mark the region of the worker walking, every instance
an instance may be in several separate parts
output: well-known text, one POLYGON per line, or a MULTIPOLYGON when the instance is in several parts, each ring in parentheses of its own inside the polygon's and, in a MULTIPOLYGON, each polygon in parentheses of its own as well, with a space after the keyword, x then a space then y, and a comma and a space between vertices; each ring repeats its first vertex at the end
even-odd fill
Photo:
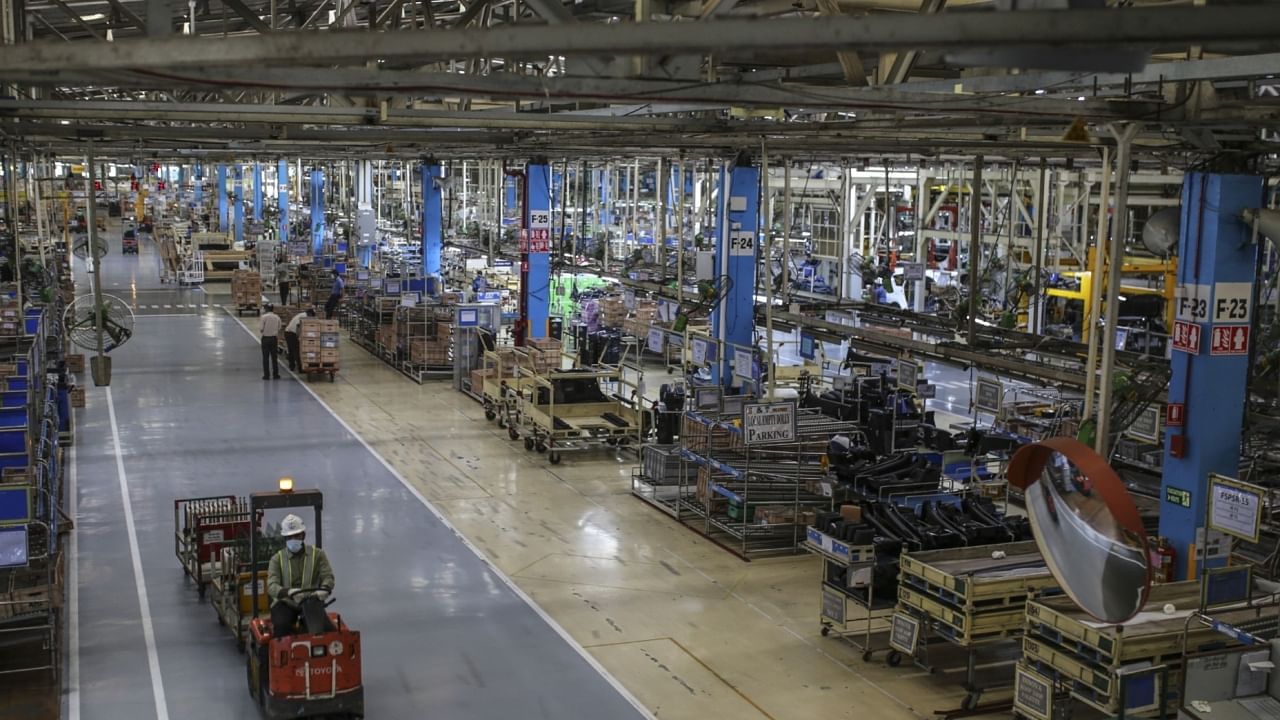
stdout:
POLYGON ((344 283, 341 275, 336 269, 333 274, 334 278, 330 295, 325 305, 326 319, 333 319, 337 308, 342 298, 344 287, 344 283))
POLYGON ((317 634, 334 630, 324 609, 335 582, 333 571, 323 549, 305 543, 305 526, 298 516, 290 514, 281 523, 281 533, 286 546, 271 557, 268 567, 267 592, 272 600, 271 617, 273 636, 279 639, 293 634, 300 617, 308 633, 317 634))
POLYGON ((290 321, 285 328, 285 339, 290 371, 297 371, 301 369, 300 354, 300 343, 298 334, 300 330, 300 324, 303 320, 316 314, 314 308, 308 308, 304 311, 297 313, 290 321))
POLYGON ((263 369, 263 380, 280 379, 278 363, 279 334, 281 329, 281 320, 270 303, 266 303, 263 307, 263 313, 261 317, 261 346, 263 369))
POLYGON ((279 290, 281 300, 281 304, 287 306, 289 301, 291 286, 289 279, 289 274, 288 269, 282 263, 277 269, 277 283, 279 290))

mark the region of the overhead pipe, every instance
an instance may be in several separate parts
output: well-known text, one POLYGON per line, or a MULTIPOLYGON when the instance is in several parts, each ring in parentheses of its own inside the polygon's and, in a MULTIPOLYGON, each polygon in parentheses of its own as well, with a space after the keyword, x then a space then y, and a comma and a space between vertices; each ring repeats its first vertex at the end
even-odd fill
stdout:
POLYGON ((1115 357, 1115 340, 1117 331, 1121 268, 1123 263, 1124 246, 1128 231, 1127 206, 1132 142, 1142 126, 1138 123, 1121 123, 1110 128, 1117 141, 1116 169, 1117 173, 1117 187, 1114 230, 1110 246, 1110 271, 1108 277, 1105 337, 1102 352, 1101 384, 1099 398, 1097 432, 1094 449, 1104 457, 1108 457, 1110 424, 1110 413, 1113 384, 1112 379, 1115 357))

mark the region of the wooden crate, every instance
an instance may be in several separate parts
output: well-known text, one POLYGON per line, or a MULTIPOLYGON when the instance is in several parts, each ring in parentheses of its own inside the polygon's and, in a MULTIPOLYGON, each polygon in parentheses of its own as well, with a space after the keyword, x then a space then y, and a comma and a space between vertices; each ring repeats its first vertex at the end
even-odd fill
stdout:
POLYGON ((75 386, 70 389, 69 396, 71 407, 76 408, 86 408, 86 389, 82 386, 75 386))
POLYGON ((85 372, 86 364, 85 354, 67 354, 66 359, 67 372, 77 373, 81 373, 85 372))

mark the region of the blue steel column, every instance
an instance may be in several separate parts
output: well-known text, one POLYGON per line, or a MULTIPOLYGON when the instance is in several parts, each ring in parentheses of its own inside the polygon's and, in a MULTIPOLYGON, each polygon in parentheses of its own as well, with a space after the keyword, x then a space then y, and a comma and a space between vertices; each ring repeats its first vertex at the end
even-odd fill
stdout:
POLYGON ((253 167, 253 187, 254 191, 253 196, 252 219, 256 222, 262 221, 264 195, 263 188, 263 177, 262 168, 259 163, 255 163, 253 167))
POLYGON ((288 164, 286 160, 278 160, 276 184, 279 213, 279 242, 283 244, 289 241, 289 200, 288 191, 289 185, 288 164))
POLYGON ((194 200, 197 208, 202 208, 203 202, 203 174, 201 164, 196 164, 194 167, 193 180, 194 200))
POLYGON ((236 164, 233 169, 234 195, 234 230, 236 242, 243 242, 244 236, 243 232, 244 226, 244 179, 243 166, 236 164))
POLYGON ((443 167, 436 162, 421 165, 421 183, 423 203, 421 236, 423 260, 423 272, 425 278, 438 280, 441 272, 441 262, 443 227, 443 192, 437 180, 443 176, 443 167))
MULTIPOLYGON (((521 290, 527 293, 527 316, 529 323, 527 337, 548 337, 550 285, 550 256, 548 252, 529 252, 528 260, 527 286, 521 290)), ((549 243, 550 222, 534 227, 533 218, 539 214, 546 219, 550 216, 550 167, 544 162, 528 164, 526 168, 527 196, 527 205, 524 209, 524 225, 529 229, 531 240, 534 233, 541 230, 548 239, 544 244, 549 243)))
MULTIPOLYGON (((730 291, 712 313, 712 330, 715 337, 724 339, 725 343, 743 348, 752 347, 754 338, 754 300, 760 171, 745 158, 740 158, 730 172, 722 168, 719 180, 720 193, 717 199, 715 273, 717 277, 717 287, 723 288, 724 279, 718 277, 725 272, 727 255, 727 273, 732 285, 730 291), (728 223, 726 228, 724 214, 728 208, 728 223), (728 205, 723 204, 727 195, 728 205)), ((732 379, 733 347, 725 347, 713 369, 713 379, 727 387, 732 379)))
MULTIPOLYGON (((1230 477, 1239 477, 1240 445, 1248 366, 1247 355, 1211 355, 1213 325, 1207 322, 1201 325, 1201 349, 1197 356, 1176 350, 1172 351, 1172 378, 1168 391, 1169 403, 1185 403, 1184 428, 1167 428, 1159 516, 1159 533, 1170 541, 1176 553, 1176 579, 1185 579, 1197 529, 1205 525, 1209 474, 1215 472, 1230 477), (1168 500, 1168 489, 1187 491, 1192 496, 1189 509, 1168 500), (1176 442, 1183 447, 1182 457, 1174 457, 1171 450, 1176 442)), ((1258 247, 1251 242, 1251 229, 1239 219, 1241 209, 1258 207, 1262 199, 1263 183, 1258 176, 1188 173, 1184 179, 1178 273, 1179 285, 1214 285, 1218 283, 1253 283, 1258 247)), ((1207 314, 1212 318, 1217 297, 1211 296, 1207 314)))
POLYGON ((322 253, 325 229, 324 218, 324 175, 322 170, 312 169, 310 179, 310 214, 312 233, 313 255, 318 256, 322 253))
POLYGON ((229 212, 226 183, 227 179, 227 169, 225 165, 219 165, 217 169, 217 181, 218 215, 219 220, 218 229, 219 232, 227 232, 230 226, 229 217, 229 212))

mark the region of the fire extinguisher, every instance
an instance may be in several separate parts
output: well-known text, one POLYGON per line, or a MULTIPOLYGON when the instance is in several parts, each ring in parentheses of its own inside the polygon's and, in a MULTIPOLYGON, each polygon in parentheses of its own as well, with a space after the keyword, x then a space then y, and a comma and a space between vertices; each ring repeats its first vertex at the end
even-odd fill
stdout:
POLYGON ((1155 538, 1155 544, 1150 551, 1153 580, 1158 583, 1166 583, 1173 582, 1174 576, 1175 550, 1165 537, 1155 538))

